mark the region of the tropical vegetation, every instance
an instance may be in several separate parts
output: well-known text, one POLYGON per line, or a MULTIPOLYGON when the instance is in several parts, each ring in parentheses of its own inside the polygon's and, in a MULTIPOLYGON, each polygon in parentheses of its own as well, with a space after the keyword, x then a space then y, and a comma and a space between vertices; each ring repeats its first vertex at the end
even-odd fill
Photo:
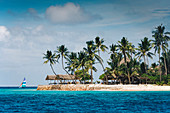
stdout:
MULTIPOLYGON (((47 60, 43 63, 49 63, 53 73, 56 75, 54 70, 53 65, 57 63, 61 56, 62 67, 65 72, 70 75, 75 75, 79 78, 81 83, 94 83, 94 74, 97 70, 96 65, 97 63, 101 65, 100 70, 104 70, 98 78, 102 81, 103 84, 116 84, 120 83, 125 84, 133 84, 146 83, 162 85, 165 84, 170 84, 170 52, 169 48, 168 43, 170 39, 170 32, 165 32, 165 28, 162 24, 155 28, 155 29, 152 33, 152 38, 150 39, 146 37, 140 40, 137 47, 131 42, 126 38, 124 37, 119 41, 107 46, 104 44, 105 40, 97 36, 94 40, 87 41, 86 44, 87 46, 83 48, 80 52, 69 52, 65 45, 57 46, 57 48, 53 53, 49 50, 45 53, 43 58, 47 60), (104 66, 104 62, 102 58, 101 52, 106 52, 108 55, 107 66, 104 66), (152 62, 152 64, 149 63, 150 59, 153 59, 154 57, 158 58, 158 62, 152 62)), ((99 81, 96 82, 99 83, 99 81)))

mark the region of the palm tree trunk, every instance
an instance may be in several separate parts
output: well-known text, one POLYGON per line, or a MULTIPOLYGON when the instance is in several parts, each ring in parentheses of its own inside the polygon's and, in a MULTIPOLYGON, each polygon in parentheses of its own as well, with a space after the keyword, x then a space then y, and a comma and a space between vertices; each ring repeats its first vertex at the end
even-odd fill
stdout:
POLYGON ((85 84, 85 75, 83 66, 82 65, 83 73, 83 78, 85 84))
POLYGON ((160 56, 160 51, 159 54, 159 66, 160 78, 160 83, 162 80, 161 73, 161 69, 160 56))
MULTIPOLYGON (((130 75, 128 66, 127 65, 127 70, 128 76, 129 84, 131 84, 130 75)), ((126 64, 127 64, 127 63, 126 62, 126 64)))
MULTIPOLYGON (((131 84, 130 75, 129 71, 126 72, 128 72, 128 76, 129 84, 131 84)), ((127 67, 127 69, 128 69, 128 68, 127 67)))
POLYGON ((73 73, 75 77, 74 81, 76 85, 76 79, 75 70, 75 68, 73 73))
POLYGON ((92 64, 91 65, 91 84, 93 84, 93 75, 92 64))
MULTIPOLYGON (((54 70, 51 64, 50 65, 50 66, 54 74, 57 76, 57 75, 54 70)), ((62 83, 62 80, 59 81, 62 83)), ((59 78, 58 77, 58 79, 59 79, 59 78)))
POLYGON ((149 62, 148 57, 147 55, 147 64, 149 67, 149 62))
POLYGON ((124 58, 125 64, 126 62, 126 57, 125 52, 123 52, 124 58))
POLYGON ((50 66, 54 74, 57 75, 54 70, 51 63, 50 62, 50 66))
MULTIPOLYGON (((106 84, 108 84, 108 76, 106 74, 106 84)), ((105 72, 104 66, 102 62, 101 63, 102 67, 104 72, 105 72)), ((98 54, 100 58, 100 50, 98 46, 98 54)))
MULTIPOLYGON (((106 84, 108 84, 108 76, 106 74, 105 78, 106 76, 106 84)), ((101 63, 102 67, 104 72, 105 72, 104 66, 102 62, 101 63)))
POLYGON ((123 52, 124 56, 124 60, 127 67, 127 71, 128 75, 129 84, 131 84, 130 76, 129 69, 127 65, 125 52, 123 52))
POLYGON ((106 74, 106 83, 108 86, 108 76, 106 74))
MULTIPOLYGON (((108 76, 106 74, 105 78, 106 76, 106 84, 108 84, 108 76)), ((105 71, 103 64, 102 65, 104 73, 105 71)))
MULTIPOLYGON (((165 75, 167 75, 167 71, 166 58, 166 53, 163 48, 162 48, 164 55, 164 59, 165 71, 165 75)), ((163 47, 163 46, 162 45, 162 47, 163 47)))
POLYGON ((165 70, 165 75, 167 75, 167 67, 166 62, 166 58, 164 56, 164 60, 165 70))
POLYGON ((120 83, 121 84, 122 84, 121 79, 119 79, 120 83))
POLYGON ((63 54, 62 56, 62 66, 63 68, 66 72, 71 78, 72 79, 71 75, 68 73, 69 72, 65 70, 63 60, 63 54))
POLYGON ((63 60, 63 54, 62 56, 62 67, 66 72, 69 76, 71 74, 67 73, 69 72, 65 70, 63 60))
POLYGON ((144 55, 143 54, 144 61, 144 65, 146 73, 147 71, 146 64, 146 60, 144 55))

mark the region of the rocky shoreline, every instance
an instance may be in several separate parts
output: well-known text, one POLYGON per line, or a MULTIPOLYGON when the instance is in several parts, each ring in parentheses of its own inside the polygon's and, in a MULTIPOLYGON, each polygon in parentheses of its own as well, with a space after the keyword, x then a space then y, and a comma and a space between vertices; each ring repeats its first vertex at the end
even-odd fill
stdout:
POLYGON ((165 86, 149 85, 111 85, 95 84, 68 84, 64 85, 59 84, 55 85, 38 85, 37 91, 38 90, 52 90, 69 91, 170 91, 170 86, 165 86))

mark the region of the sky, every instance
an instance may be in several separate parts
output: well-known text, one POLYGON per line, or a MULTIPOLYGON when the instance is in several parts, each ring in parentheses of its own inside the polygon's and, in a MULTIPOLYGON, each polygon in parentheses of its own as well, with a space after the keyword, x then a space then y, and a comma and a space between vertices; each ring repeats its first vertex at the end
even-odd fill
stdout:
MULTIPOLYGON (((152 39, 152 31, 159 25, 164 24, 166 31, 170 31, 170 0, 141 0, 143 1, 135 0, 0 0, 0 86, 5 85, 20 85, 24 77, 26 77, 28 85, 41 85, 49 83, 45 79, 46 75, 51 75, 53 74, 50 68, 49 64, 44 64, 43 54, 48 50, 55 51, 57 46, 64 45, 68 48, 69 51, 78 52, 86 46, 86 41, 93 40, 98 36, 106 41, 104 43, 108 46, 112 44, 116 44, 123 37, 125 37, 136 46, 137 46, 141 39, 145 37, 152 39)), ((61 60, 58 61, 60 62, 53 66, 57 74, 66 74, 61 65, 61 60)), ((95 81, 102 73, 102 68, 99 64, 95 64, 98 70, 94 75, 95 81)), ((101 56, 104 60, 105 67, 107 65, 107 61, 110 56, 105 53, 101 53, 101 56)), ((155 62, 158 60, 156 56, 151 62, 155 62)))

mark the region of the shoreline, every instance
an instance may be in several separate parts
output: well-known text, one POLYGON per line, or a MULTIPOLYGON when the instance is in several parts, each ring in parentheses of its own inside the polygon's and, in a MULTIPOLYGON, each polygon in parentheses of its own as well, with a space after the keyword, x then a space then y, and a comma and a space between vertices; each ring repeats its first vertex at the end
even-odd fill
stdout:
POLYGON ((170 86, 162 86, 147 84, 149 85, 112 85, 96 84, 67 84, 65 85, 59 84, 55 85, 38 85, 37 90, 50 90, 67 91, 170 91, 170 86))

